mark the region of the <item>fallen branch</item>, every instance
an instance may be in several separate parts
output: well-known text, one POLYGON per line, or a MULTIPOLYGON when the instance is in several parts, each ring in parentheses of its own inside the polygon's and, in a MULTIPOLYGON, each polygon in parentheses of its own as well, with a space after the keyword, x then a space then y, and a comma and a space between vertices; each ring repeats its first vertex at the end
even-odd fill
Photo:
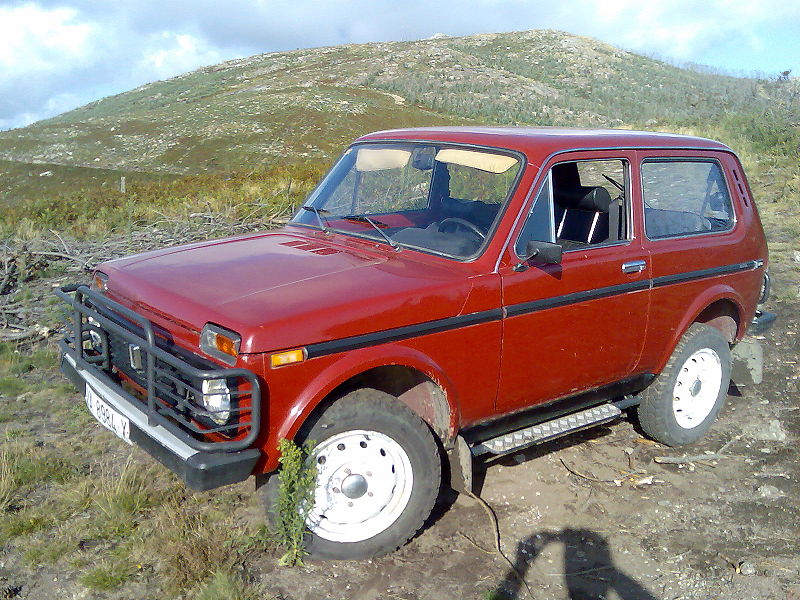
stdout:
POLYGON ((572 474, 581 478, 591 481, 599 483, 616 483, 617 480, 613 479, 605 480, 601 479, 591 476, 583 474, 577 471, 568 465, 563 459, 559 459, 563 466, 572 474))
POLYGON ((42 251, 31 251, 31 255, 66 259, 79 263, 83 270, 88 270, 88 266, 94 257, 90 257, 89 259, 85 259, 60 252, 42 251))
POLYGON ((740 435, 737 435, 727 442, 718 450, 716 454, 723 455, 726 449, 733 443, 738 440, 742 437, 742 434, 738 434, 740 435))
POLYGON ((464 533, 458 530, 458 534, 469 542, 476 548, 480 551, 489 554, 494 554, 495 551, 487 549, 480 545, 474 540, 470 537, 464 533))
POLYGON ((11 341, 21 341, 36 338, 42 338, 46 337, 51 333, 49 328, 42 326, 33 326, 35 327, 28 328, 18 332, 10 333, 0 331, 0 342, 11 341))
POLYGON ((705 454, 703 455, 697 455, 680 457, 658 456, 653 458, 654 462, 661 464, 684 464, 714 460, 720 460, 728 457, 720 454, 705 454))
POLYGON ((502 552, 499 525, 496 514, 489 504, 484 499, 468 490, 467 495, 479 503, 489 517, 493 527, 496 552, 510 567, 517 579, 523 584, 527 591, 529 597, 534 598, 531 590, 523 575, 509 558, 502 552))

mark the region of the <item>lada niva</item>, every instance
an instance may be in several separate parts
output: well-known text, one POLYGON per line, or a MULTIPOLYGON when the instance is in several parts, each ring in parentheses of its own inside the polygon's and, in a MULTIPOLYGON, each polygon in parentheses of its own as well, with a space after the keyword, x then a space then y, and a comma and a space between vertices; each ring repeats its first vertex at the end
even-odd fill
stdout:
POLYGON ((140 446, 199 491, 254 477, 268 504, 275 497, 280 439, 313 440, 317 474, 314 504, 307 519, 309 552, 320 558, 360 558, 390 552, 406 542, 423 526, 443 485, 470 490, 474 457, 497 456, 630 414, 648 436, 670 446, 693 443, 710 428, 727 398, 733 349, 749 331, 766 329, 775 316, 757 309, 768 292, 767 247, 751 192, 737 156, 720 142, 685 136, 629 131, 534 128, 434 128, 385 131, 364 136, 350 146, 284 228, 145 253, 99 264, 90 286, 66 286, 57 292, 71 307, 71 322, 62 344, 62 370, 78 385, 93 416, 126 442, 140 446))

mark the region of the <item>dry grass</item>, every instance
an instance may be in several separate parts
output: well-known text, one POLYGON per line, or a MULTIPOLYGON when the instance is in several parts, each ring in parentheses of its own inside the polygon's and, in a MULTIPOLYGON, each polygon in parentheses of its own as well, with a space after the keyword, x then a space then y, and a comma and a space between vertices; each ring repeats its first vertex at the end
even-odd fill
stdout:
POLYGON ((16 459, 7 449, 3 448, 0 452, 0 513, 5 512, 16 489, 16 483, 14 475, 16 468, 16 459))
POLYGON ((218 570, 231 571, 240 557, 228 541, 239 532, 230 522, 219 515, 211 514, 196 502, 187 502, 177 499, 164 503, 150 525, 147 540, 148 554, 156 559, 158 571, 163 578, 163 585, 166 590, 175 592, 193 587, 207 578, 213 576, 218 570))

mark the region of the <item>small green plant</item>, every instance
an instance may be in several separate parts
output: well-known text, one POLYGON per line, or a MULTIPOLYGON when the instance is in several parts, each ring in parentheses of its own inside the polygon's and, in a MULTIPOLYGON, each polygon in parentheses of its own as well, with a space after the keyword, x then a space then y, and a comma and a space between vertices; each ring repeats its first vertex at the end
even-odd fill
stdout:
POLYGON ((304 537, 306 529, 306 519, 313 508, 315 483, 317 474, 315 465, 308 459, 313 450, 313 442, 307 442, 300 448, 292 440, 281 439, 279 444, 281 468, 278 475, 279 481, 278 497, 276 503, 276 516, 275 531, 278 542, 285 550, 278 563, 285 566, 303 565, 304 547, 304 537))
POLYGON ((128 566, 104 561, 94 568, 82 575, 79 579, 82 584, 91 589, 102 590, 106 591, 115 589, 119 587, 132 575, 133 571, 128 566))

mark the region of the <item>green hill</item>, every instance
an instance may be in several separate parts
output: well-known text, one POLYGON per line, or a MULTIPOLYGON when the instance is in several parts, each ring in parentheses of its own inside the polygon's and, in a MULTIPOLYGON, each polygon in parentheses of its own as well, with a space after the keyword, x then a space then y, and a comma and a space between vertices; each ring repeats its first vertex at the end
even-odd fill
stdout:
MULTIPOLYGON (((118 185, 118 176, 128 174, 129 190, 152 199, 159 195, 153 186, 184 177, 206 177, 210 173, 269 173, 274 180, 274 165, 304 162, 318 170, 355 137, 366 132, 384 128, 463 123, 560 125, 638 128, 696 132, 721 139, 737 149, 786 154, 799 143, 798 81, 756 80, 683 69, 590 39, 553 31, 531 31, 452 38, 446 37, 409 42, 363 44, 263 54, 207 67, 98 101, 27 127, 0 133, 0 201, 15 208, 6 214, 18 218, 68 218, 71 214, 49 213, 53 198, 107 198, 118 185)), ((294 190, 298 194, 309 185, 306 181, 294 190)))

